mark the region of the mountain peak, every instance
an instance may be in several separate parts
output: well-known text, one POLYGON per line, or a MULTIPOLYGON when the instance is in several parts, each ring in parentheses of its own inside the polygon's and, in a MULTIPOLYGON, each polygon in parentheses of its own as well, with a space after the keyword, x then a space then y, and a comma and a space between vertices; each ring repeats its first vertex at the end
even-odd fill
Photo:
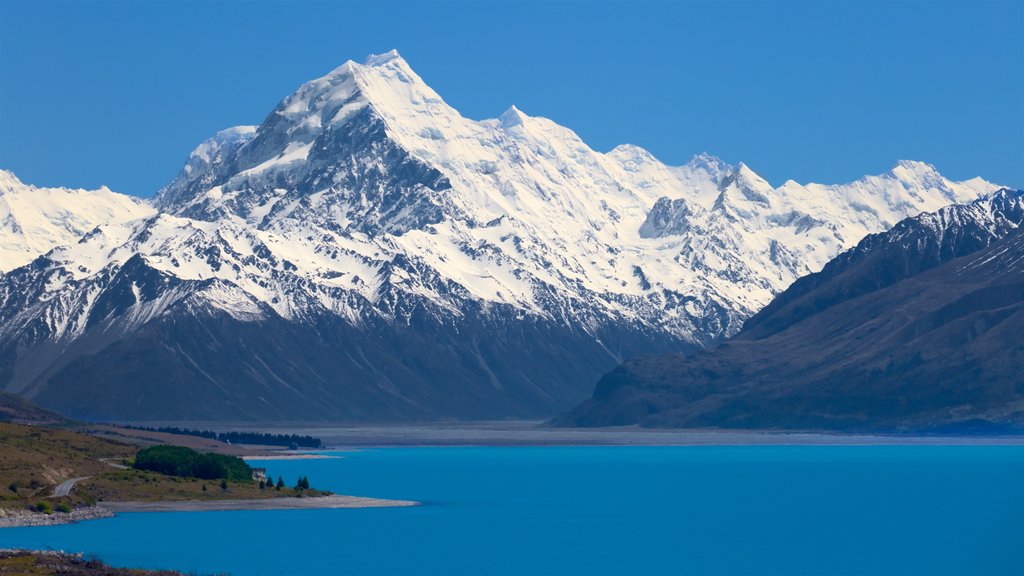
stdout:
POLYGON ((12 190, 16 187, 20 187, 24 185, 16 175, 11 171, 4 169, 0 169, 0 194, 2 194, 8 190, 12 190))
POLYGON ((691 158, 687 165, 693 167, 711 167, 722 168, 726 166, 724 162, 718 157, 708 153, 706 151, 695 155, 691 158))
POLYGON ((364 61, 365 66, 373 67, 382 66, 392 62, 404 62, 404 60, 396 49, 393 49, 389 51, 381 54, 370 54, 364 61))
POLYGON ((742 185, 753 188, 760 189, 766 188, 771 189, 771 185, 762 177, 751 169, 749 166, 741 162, 732 170, 731 179, 742 185))
POLYGON ((887 172, 887 175, 903 182, 940 182, 944 178, 933 165, 924 162, 911 160, 899 160, 893 168, 887 172))
POLYGON ((734 168, 717 157, 706 152, 702 152, 693 156, 685 166, 686 169, 693 171, 702 171, 710 175, 714 181, 719 181, 734 168))
POLYGON ((507 129, 523 125, 528 116, 526 115, 514 105, 511 105, 499 118, 501 127, 507 129))

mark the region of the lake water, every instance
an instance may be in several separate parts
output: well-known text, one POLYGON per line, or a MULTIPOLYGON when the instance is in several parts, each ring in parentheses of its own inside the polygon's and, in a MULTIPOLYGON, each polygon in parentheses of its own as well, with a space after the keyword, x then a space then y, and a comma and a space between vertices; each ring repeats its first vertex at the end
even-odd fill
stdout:
POLYGON ((416 508, 123 514, 114 518, 68 526, 0 530, 0 547, 54 548, 92 553, 116 565, 242 575, 384 575, 413 574, 464 575, 711 575, 1024 575, 1024 446, 778 446, 704 447, 541 447, 377 449, 344 454, 344 459, 266 462, 269 472, 293 484, 298 475, 308 475, 313 485, 348 494, 420 500, 426 504, 416 508))

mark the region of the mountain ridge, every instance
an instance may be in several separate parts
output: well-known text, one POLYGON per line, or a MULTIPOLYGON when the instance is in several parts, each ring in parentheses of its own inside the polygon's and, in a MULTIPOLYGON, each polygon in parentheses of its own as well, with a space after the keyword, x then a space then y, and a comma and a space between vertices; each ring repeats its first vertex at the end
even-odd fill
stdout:
MULTIPOLYGON (((900 163, 891 171, 843 185, 770 185, 743 164, 734 167, 705 154, 683 166, 667 167, 641 148, 624 144, 605 154, 592 150, 571 130, 511 107, 503 119, 465 119, 422 81, 396 52, 358 64, 350 61, 285 97, 258 127, 232 127, 201 143, 154 202, 159 210, 146 218, 99 225, 86 235, 0 277, 0 385, 54 403, 79 395, 71 388, 79 377, 131 397, 130 374, 162 381, 177 371, 223 391, 209 405, 239 418, 291 418, 263 400, 245 398, 246 379, 218 372, 202 344, 190 342, 182 327, 230 340, 261 326, 314 346, 319 334, 332 342, 324 353, 348 360, 325 359, 315 375, 288 369, 291 346, 266 340, 261 355, 241 343, 222 352, 242 374, 261 374, 267 394, 294 397, 293 415, 305 402, 345 413, 402 417, 547 416, 582 399, 597 375, 635 353, 705 346, 738 331, 741 323, 791 283, 866 235, 887 228, 909 214, 983 196, 997 187, 984 181, 951 182, 923 163, 900 163), (354 406, 345 394, 377 398, 369 406, 354 406), (301 394, 300 378, 327 390, 301 394), (169 355, 142 347, 143 341, 179 352, 169 355), (428 367, 418 376, 407 368, 418 364, 428 367)), ((67 413, 103 417, 103 411, 84 395, 67 413)), ((189 384, 181 392, 201 396, 207 392, 189 384)))
POLYGON ((1024 323, 1024 192, 1005 189, 969 204, 955 205, 903 221, 887 232, 871 235, 829 263, 821 272, 802 278, 751 319, 741 332, 716 347, 694 353, 638 358, 622 365, 600 379, 592 398, 557 420, 560 425, 638 425, 664 427, 726 427, 898 432, 995 432, 1024 430, 1024 389, 1019 377, 1024 351, 1020 328, 1024 323))

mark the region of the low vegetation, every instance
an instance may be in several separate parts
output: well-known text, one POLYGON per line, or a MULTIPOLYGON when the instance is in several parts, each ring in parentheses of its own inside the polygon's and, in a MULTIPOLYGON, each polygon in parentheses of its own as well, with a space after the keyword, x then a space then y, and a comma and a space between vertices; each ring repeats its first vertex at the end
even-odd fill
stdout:
POLYGON ((199 501, 229 499, 259 499, 285 497, 314 497, 328 494, 317 490, 287 487, 282 485, 281 489, 254 481, 208 480, 164 475, 147 471, 131 469, 111 472, 83 481, 82 488, 94 496, 99 503, 106 501, 184 501, 195 500, 199 501))
POLYGON ((52 575, 73 576, 183 576, 181 572, 114 568, 95 558, 87 558, 78 554, 69 554, 61 552, 6 550, 0 552, 0 574, 15 574, 23 576, 48 576, 52 575))
POLYGON ((68 478, 94 476, 113 470, 111 464, 122 464, 133 458, 138 447, 65 430, 0 422, 0 507, 34 508, 41 500, 46 500, 53 508, 63 503, 70 506, 94 503, 88 493, 75 489, 70 495, 59 498, 49 498, 55 486, 68 478))
POLYGON ((0 508, 50 514, 69 511, 75 507, 113 501, 209 500, 222 499, 252 499, 319 496, 327 493, 310 489, 307 477, 299 478, 294 487, 288 487, 281 478, 278 483, 253 480, 251 467, 238 457, 200 452, 184 447, 160 445, 140 449, 134 445, 69 430, 0 422, 0 508), (54 487, 71 478, 81 478, 67 496, 53 497, 54 487))

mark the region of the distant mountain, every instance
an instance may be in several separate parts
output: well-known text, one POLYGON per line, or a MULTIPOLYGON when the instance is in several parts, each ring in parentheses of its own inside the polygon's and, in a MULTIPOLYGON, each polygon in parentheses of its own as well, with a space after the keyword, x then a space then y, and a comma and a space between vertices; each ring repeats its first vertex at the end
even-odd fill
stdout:
POLYGON ((104 187, 98 190, 76 190, 64 188, 41 188, 24 184, 11 172, 0 169, 0 274, 26 264, 55 247, 74 244, 84 235, 100 225, 119 224, 153 215, 156 211, 147 201, 113 192, 104 187))
POLYGON ((116 419, 378 420, 549 416, 584 399, 597 376, 638 352, 699 348, 731 334, 776 294, 867 234, 887 229, 908 215, 978 198, 998 188, 982 180, 950 182, 925 163, 901 162, 889 172, 840 186, 785 184, 775 189, 745 165, 733 166, 703 154, 684 166, 666 166, 635 145, 597 153, 566 128, 511 107, 497 119, 465 119, 419 78, 395 51, 344 65, 287 96, 259 126, 226 129, 196 148, 180 173, 156 198, 157 214, 133 221, 107 223, 0 278, 0 384, 74 417, 116 419))
POLYGON ((635 424, 680 427, 803 428, 848 430, 977 431, 1024 430, 1024 192, 1003 190, 985 198, 902 221, 890 231, 869 236, 816 273, 800 279, 748 322, 739 334, 715 348, 694 353, 648 357, 628 362, 602 377, 592 399, 558 420, 560 424, 588 426, 635 424))

